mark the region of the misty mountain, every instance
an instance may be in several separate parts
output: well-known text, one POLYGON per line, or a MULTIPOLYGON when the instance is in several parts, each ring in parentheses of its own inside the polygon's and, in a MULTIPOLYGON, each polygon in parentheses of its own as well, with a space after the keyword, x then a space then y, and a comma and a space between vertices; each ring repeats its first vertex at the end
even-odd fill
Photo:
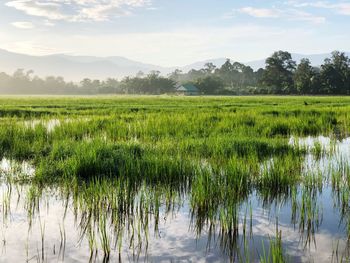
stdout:
POLYGON ((67 80, 78 81, 86 77, 93 79, 105 79, 109 77, 120 78, 130 75, 135 75, 137 72, 142 71, 146 73, 153 70, 158 70, 162 72, 168 73, 169 69, 154 65, 142 63, 121 57, 103 57, 81 56, 72 56, 59 54, 55 55, 41 56, 32 56, 5 51, 0 49, 0 72, 5 71, 3 72, 11 73, 20 67, 27 70, 31 69, 34 70, 35 74, 41 77, 48 76, 62 76, 67 80))
POLYGON ((212 63, 217 67, 219 67, 224 64, 227 59, 228 58, 213 58, 215 59, 210 59, 202 61, 200 61, 181 67, 178 68, 184 72, 187 72, 192 69, 198 70, 205 67, 203 66, 207 63, 212 63))
MULTIPOLYGON (((160 71, 164 76, 177 68, 185 72, 194 69, 198 70, 204 67, 206 63, 210 62, 219 67, 226 61, 226 58, 219 58, 196 62, 187 66, 179 67, 163 67, 131 60, 123 57, 115 56, 105 57, 83 56, 74 56, 62 54, 58 54, 45 56, 34 56, 10 52, 0 49, 0 72, 13 73, 16 69, 21 68, 28 70, 33 69, 35 74, 41 77, 50 76, 63 76, 66 80, 79 81, 87 77, 93 79, 106 79, 109 77, 121 79, 126 76, 136 75, 140 70, 146 74, 153 70, 160 71)), ((330 57, 331 53, 307 55, 299 54, 292 54, 293 59, 298 62, 303 58, 309 58, 311 62, 314 66, 319 66, 323 63, 325 58, 330 57)), ((250 66, 255 70, 265 67, 265 59, 252 61, 243 63, 250 66)), ((346 54, 350 57, 350 52, 346 54)), ((235 61, 232 57, 230 61, 235 61)))

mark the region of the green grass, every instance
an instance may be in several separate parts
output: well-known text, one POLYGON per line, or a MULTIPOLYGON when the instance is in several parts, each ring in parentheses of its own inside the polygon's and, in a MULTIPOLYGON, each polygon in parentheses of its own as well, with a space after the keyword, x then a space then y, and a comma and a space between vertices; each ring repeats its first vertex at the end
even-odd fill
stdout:
MULTIPOLYGON (((296 199, 296 187, 304 185, 301 202, 294 201, 295 217, 301 232, 314 232, 319 222, 318 207, 310 196, 310 188, 320 188, 322 181, 318 175, 304 175, 301 171, 307 149, 289 145, 290 136, 298 137, 324 135, 336 138, 348 137, 350 129, 350 98, 344 97, 195 97, 191 98, 160 96, 156 97, 136 96, 104 97, 0 97, 0 157, 32 163, 36 169, 35 176, 30 179, 34 186, 29 195, 28 212, 35 213, 35 201, 39 186, 59 186, 62 195, 73 196, 75 210, 86 215, 81 220, 82 236, 87 236, 93 254, 98 239, 105 254, 108 258, 112 245, 120 249, 123 231, 128 231, 130 246, 137 252, 142 247, 147 248, 149 226, 151 221, 157 231, 160 208, 165 207, 168 212, 175 210, 183 200, 188 199, 194 226, 198 236, 206 226, 219 226, 222 246, 233 248, 239 238, 240 211, 242 203, 248 200, 254 190, 265 200, 272 200, 283 196, 296 199), (115 239, 110 238, 109 228, 113 229, 115 239)), ((348 191, 339 185, 342 178, 349 178, 349 168, 333 172, 331 179, 344 205, 349 199, 348 191)), ((281 237, 279 233, 275 240, 271 243, 270 254, 260 257, 263 262, 279 262, 283 257, 281 249, 281 237)), ((318 144, 311 151, 318 159, 327 154, 318 144)), ((244 230, 248 222, 244 220, 244 230)))

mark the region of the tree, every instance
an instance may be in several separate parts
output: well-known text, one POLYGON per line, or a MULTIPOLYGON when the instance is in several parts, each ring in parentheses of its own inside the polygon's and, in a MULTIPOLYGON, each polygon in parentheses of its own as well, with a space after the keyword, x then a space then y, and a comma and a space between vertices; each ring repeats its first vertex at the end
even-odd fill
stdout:
POLYGON ((202 70, 197 70, 193 69, 189 71, 187 75, 188 75, 188 79, 194 81, 199 80, 197 79, 202 78, 206 75, 204 71, 202 70))
POLYGON ((175 69, 173 72, 168 75, 169 78, 175 81, 179 81, 182 74, 182 71, 178 69, 175 69))
POLYGON ((145 73, 143 71, 139 71, 136 73, 136 77, 139 78, 141 78, 145 76, 145 73))
POLYGON ((173 92, 175 87, 175 81, 171 79, 160 76, 158 72, 152 72, 146 76, 142 78, 134 77, 126 77, 121 81, 119 89, 123 90, 128 93, 135 94, 159 94, 173 92))
POLYGON ((157 70, 151 70, 148 75, 149 76, 159 77, 161 72, 157 70))
POLYGON ((313 67, 312 67, 310 62, 309 59, 303 58, 297 67, 294 76, 295 88, 298 94, 309 94, 313 93, 313 81, 316 74, 313 67))
POLYGON ((216 71, 216 76, 220 77, 224 82, 225 86, 233 88, 234 86, 234 80, 233 82, 234 76, 234 72, 233 74, 234 69, 232 64, 231 63, 230 59, 227 59, 223 65, 218 69, 216 71))
POLYGON ((213 76, 206 76, 206 77, 199 79, 195 83, 199 90, 205 94, 209 94, 213 95, 214 94, 219 94, 222 90, 223 92, 224 84, 221 78, 213 76))
POLYGON ((147 84, 146 82, 147 88, 147 92, 151 94, 160 94, 164 93, 173 92, 175 87, 175 83, 173 80, 160 76, 160 72, 157 72, 157 74, 151 73, 147 76, 147 84))
POLYGON ((216 69, 216 67, 213 63, 209 62, 205 64, 204 67, 204 72, 207 74, 212 74, 216 69))
POLYGON ((13 78, 18 79, 28 79, 28 75, 30 74, 26 74, 24 71, 24 69, 17 69, 13 74, 13 78))
POLYGON ((332 94, 350 94, 350 61, 348 57, 344 53, 337 51, 333 51, 331 59, 326 59, 324 64, 321 67, 321 73, 320 71, 322 86, 325 93, 332 94))
POLYGON ((241 85, 244 86, 253 86, 257 84, 257 80, 255 79, 254 70, 249 66, 245 66, 243 65, 241 76, 241 85))
POLYGON ((257 84, 258 85, 262 85, 264 73, 265 70, 263 68, 259 68, 255 73, 254 71, 254 77, 257 84))
POLYGON ((262 81, 264 85, 270 88, 272 93, 283 94, 288 94, 293 93, 294 89, 293 74, 295 70, 296 66, 296 62, 292 60, 292 57, 290 53, 285 51, 279 51, 274 53, 271 57, 267 58, 266 63, 266 67, 264 72, 262 81))
POLYGON ((112 78, 108 78, 107 80, 102 82, 98 91, 98 93, 110 94, 115 93, 123 93, 123 90, 120 89, 119 83, 117 79, 112 78))

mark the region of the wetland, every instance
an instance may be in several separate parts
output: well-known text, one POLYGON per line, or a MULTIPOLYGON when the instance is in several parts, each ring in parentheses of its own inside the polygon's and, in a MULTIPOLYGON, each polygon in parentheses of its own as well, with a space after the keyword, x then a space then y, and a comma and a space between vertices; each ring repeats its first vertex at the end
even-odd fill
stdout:
POLYGON ((271 262, 349 262, 350 250, 350 97, 204 97, 137 96, 81 97, 13 97, 0 97, 0 262, 271 262))

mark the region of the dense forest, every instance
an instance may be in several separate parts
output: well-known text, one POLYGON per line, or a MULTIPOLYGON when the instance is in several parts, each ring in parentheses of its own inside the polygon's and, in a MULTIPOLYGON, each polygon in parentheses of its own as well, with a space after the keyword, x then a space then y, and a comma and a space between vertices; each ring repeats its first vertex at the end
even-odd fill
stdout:
POLYGON ((299 64, 294 61, 290 53, 285 51, 278 51, 266 59, 266 67, 255 71, 250 67, 237 62, 232 62, 228 59, 220 68, 211 63, 207 63, 200 71, 193 69, 186 73, 176 70, 166 77, 161 75, 157 70, 146 74, 140 72, 135 76, 130 76, 120 80, 112 78, 103 81, 99 80, 84 79, 79 83, 67 82, 61 77, 48 76, 44 79, 34 75, 32 70, 19 69, 11 75, 0 73, 0 93, 5 94, 129 94, 174 94, 177 85, 191 83, 198 87, 202 95, 238 95, 261 94, 297 94, 301 95, 312 94, 336 94, 350 95, 350 59, 342 52, 334 51, 331 57, 326 59, 320 67, 314 67, 308 59, 302 59, 299 64))

